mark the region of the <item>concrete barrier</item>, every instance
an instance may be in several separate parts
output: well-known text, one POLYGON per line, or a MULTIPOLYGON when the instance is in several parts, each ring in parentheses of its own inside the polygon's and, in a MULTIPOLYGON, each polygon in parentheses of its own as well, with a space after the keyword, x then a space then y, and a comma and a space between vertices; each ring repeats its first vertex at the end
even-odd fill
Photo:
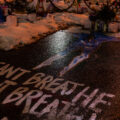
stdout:
POLYGON ((10 16, 7 16, 6 20, 6 24, 9 26, 17 26, 17 17, 12 15, 8 15, 10 16))

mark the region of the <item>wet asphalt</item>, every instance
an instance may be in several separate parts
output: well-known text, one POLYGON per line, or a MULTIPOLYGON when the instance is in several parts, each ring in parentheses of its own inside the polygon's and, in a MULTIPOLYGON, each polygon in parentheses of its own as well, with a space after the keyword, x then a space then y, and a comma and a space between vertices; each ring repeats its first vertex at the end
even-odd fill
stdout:
MULTIPOLYGON (((78 83, 82 83, 90 87, 90 91, 89 91, 85 94, 90 94, 93 90, 98 89, 99 89, 99 94, 102 93, 107 93, 112 94, 116 97, 110 98, 105 97, 107 98, 103 99, 112 103, 111 104, 110 106, 100 103, 97 107, 102 109, 102 112, 97 116, 96 120, 120 120, 120 42, 118 41, 114 41, 115 38, 113 36, 112 41, 107 41, 101 42, 95 46, 91 47, 91 46, 97 44, 95 43, 90 43, 93 44, 89 46, 89 45, 85 47, 84 43, 81 42, 80 34, 74 33, 74 34, 67 31, 61 30, 45 38, 40 40, 36 43, 19 48, 10 51, 4 52, 6 51, 0 51, 0 61, 2 61, 14 66, 17 68, 18 67, 32 71, 32 76, 36 73, 40 73, 41 72, 55 77, 56 78, 60 77, 61 78, 74 82, 78 83), (80 56, 84 51, 84 48, 88 50, 87 54, 89 54, 89 58, 84 60, 76 65, 76 66, 67 71, 63 76, 59 76, 61 71, 73 61, 73 58, 76 58, 76 56, 80 56), (33 68, 42 63, 53 56, 58 55, 56 54, 62 55, 60 54, 64 55, 59 59, 57 59, 50 64, 39 69, 33 70, 33 68)), ((0 119, 2 119, 5 115, 10 120, 23 120, 21 119, 32 120, 36 118, 28 117, 24 118, 21 112, 22 111, 24 104, 19 107, 16 106, 12 103, 9 104, 5 105, 1 104, 0 107, 0 119)), ((87 114, 88 110, 88 107, 84 108, 80 108, 80 110, 81 114, 85 116, 82 120, 95 120, 93 119, 89 119, 91 112, 87 114)), ((1 97, 0 102, 3 102, 2 101, 9 92, 9 90, 7 90, 1 94, 1 97)), ((23 77, 19 79, 19 85, 20 87, 20 83, 24 82, 30 75, 23 77)), ((54 98, 57 98, 62 99, 62 97, 57 93, 54 98)), ((70 100, 70 96, 68 97, 63 97, 63 99, 70 100)), ((4 76, 0 76, 1 81, 4 81, 4 76)), ((87 35, 82 35, 83 39, 87 37, 87 35)), ((77 93, 80 91, 78 90, 75 92, 77 93)), ((12 88, 10 88, 10 91, 12 91, 12 88)), ((110 38, 106 38, 104 39, 108 39, 110 38)), ((33 89, 32 87, 29 89, 33 89)), ((29 113, 28 116, 30 116, 29 113)))

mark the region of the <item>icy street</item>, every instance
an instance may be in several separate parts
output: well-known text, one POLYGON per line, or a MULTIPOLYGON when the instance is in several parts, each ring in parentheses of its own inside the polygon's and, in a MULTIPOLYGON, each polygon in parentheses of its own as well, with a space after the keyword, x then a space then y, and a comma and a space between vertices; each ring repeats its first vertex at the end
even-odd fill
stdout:
POLYGON ((3 120, 62 120, 60 119, 67 120, 120 120, 120 97, 119 93, 120 85, 120 40, 117 38, 105 35, 98 33, 95 34, 95 41, 89 42, 85 41, 88 35, 88 33, 84 31, 83 32, 78 28, 76 28, 72 31, 71 29, 59 31, 41 40, 36 43, 17 49, 5 52, 1 50, 0 53, 0 80, 1 78, 0 87, 0 119, 3 120))
MULTIPOLYGON (((0 34, 1 38, 0 43, 0 49, 5 50, 10 50, 16 47, 17 46, 30 44, 35 42, 45 37, 50 34, 54 33, 57 31, 68 28, 68 27, 77 25, 84 26, 84 28, 89 29, 91 24, 89 19, 88 15, 80 14, 71 13, 67 13, 63 12, 64 13, 56 13, 50 14, 48 13, 46 17, 42 18, 43 17, 37 18, 38 20, 31 21, 33 22, 28 21, 28 17, 30 17, 26 14, 17 14, 18 22, 19 22, 18 26, 13 26, 5 24, 7 23, 1 24, 0 25, 0 34)), ((34 14, 30 16, 32 20, 34 18, 34 14)))

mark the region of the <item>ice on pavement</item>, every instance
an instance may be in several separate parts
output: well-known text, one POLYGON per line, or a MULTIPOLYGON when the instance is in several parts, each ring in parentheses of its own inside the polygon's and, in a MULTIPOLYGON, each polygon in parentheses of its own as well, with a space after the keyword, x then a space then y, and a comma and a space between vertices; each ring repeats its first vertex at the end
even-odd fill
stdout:
MULTIPOLYGON (((19 21, 18 26, 8 26, 5 22, 4 24, 0 24, 0 49, 5 50, 10 50, 16 47, 17 46, 21 46, 35 42, 40 39, 59 30, 69 28, 67 27, 78 25, 82 26, 87 29, 90 29, 91 25, 91 23, 89 19, 89 16, 85 14, 79 14, 64 12, 60 13, 58 13, 48 14, 45 18, 41 17, 37 18, 36 21, 31 22, 27 21, 27 14, 15 14, 19 19, 19 21)), ((114 33, 113 36, 114 36, 114 34, 118 37, 120 36, 120 34, 118 34, 114 33)))

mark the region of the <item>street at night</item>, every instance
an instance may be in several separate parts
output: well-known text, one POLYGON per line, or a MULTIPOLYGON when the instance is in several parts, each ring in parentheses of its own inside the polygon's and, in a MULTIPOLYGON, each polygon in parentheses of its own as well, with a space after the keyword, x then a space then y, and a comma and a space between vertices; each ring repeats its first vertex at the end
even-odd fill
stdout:
POLYGON ((88 43, 83 41, 88 35, 88 33, 79 31, 78 33, 73 33, 68 30, 61 30, 41 40, 36 43, 12 50, 6 52, 1 50, 0 53, 1 58, 0 61, 0 80, 1 78, 0 87, 1 85, 0 94, 1 97, 0 102, 0 116, 1 120, 62 120, 60 119, 67 120, 120 120, 120 91, 119 93, 120 85, 120 47, 120 43, 118 38, 113 37, 101 34, 102 33, 96 33, 95 36, 96 37, 94 42, 88 43))
POLYGON ((0 0, 0 120, 120 120, 120 0, 0 0))

